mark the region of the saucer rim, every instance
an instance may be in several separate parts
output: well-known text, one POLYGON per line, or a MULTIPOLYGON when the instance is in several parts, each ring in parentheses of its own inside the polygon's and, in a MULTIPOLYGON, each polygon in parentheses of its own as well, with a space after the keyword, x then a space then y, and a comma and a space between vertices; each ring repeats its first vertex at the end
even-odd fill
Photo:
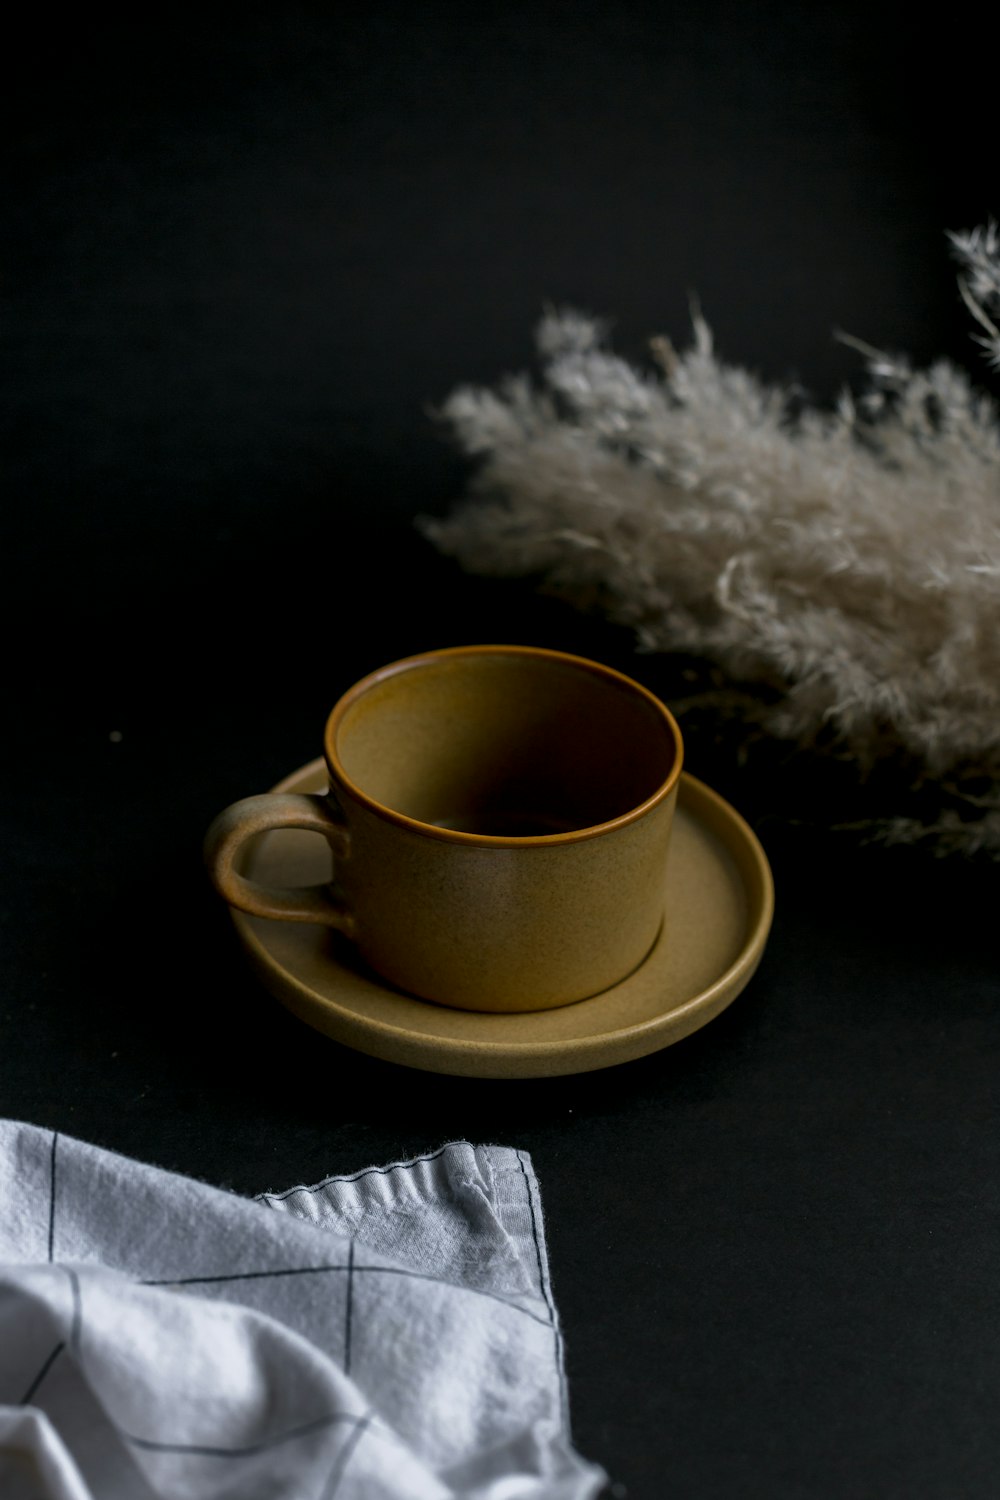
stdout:
MULTIPOLYGON (((275 959, 246 915, 232 908, 229 912, 246 955, 265 988, 300 1020, 351 1049, 418 1070, 464 1076, 507 1078, 557 1075, 599 1070, 661 1050, 704 1026, 741 994, 758 968, 773 921, 774 882, 767 856, 752 829, 724 797, 699 779, 682 770, 679 787, 679 802, 726 847, 748 898, 747 931, 739 954, 711 984, 671 1008, 635 1023, 572 1038, 543 1040, 434 1037, 377 1017, 361 1016, 349 1005, 318 993, 275 959), (330 1018, 330 1027, 318 1027, 302 1013, 304 1008, 330 1018)), ((270 790, 276 792, 302 789, 302 782, 329 776, 324 757, 318 757, 294 769, 270 790)), ((484 1026, 509 1020, 513 1026, 526 1027, 537 1012, 498 1013, 469 1011, 472 1026, 480 1016, 484 1026)), ((433 1003, 402 992, 386 983, 380 986, 431 1013, 438 1009, 433 1003)), ((634 973, 606 991, 576 1003, 593 1007, 634 978, 634 973)))

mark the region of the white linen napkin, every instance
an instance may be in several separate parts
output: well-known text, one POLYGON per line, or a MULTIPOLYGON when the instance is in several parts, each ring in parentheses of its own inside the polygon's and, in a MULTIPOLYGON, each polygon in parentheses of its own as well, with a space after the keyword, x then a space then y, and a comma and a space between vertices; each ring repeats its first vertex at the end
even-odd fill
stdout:
POLYGON ((454 1141, 423 1157, 250 1200, 29 1125, 0 1120, 0 1493, 4 1500, 324 1500, 585 1500, 599 1492, 606 1476, 578 1456, 570 1445, 559 1321, 550 1288, 538 1185, 525 1152, 454 1141))

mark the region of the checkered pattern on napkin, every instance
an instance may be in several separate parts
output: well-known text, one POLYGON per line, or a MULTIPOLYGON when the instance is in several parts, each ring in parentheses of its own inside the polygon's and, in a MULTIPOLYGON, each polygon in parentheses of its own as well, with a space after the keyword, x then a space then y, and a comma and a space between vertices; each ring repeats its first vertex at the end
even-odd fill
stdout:
POLYGON ((31 1126, 0 1121, 0 1494, 7 1500, 259 1500, 393 1500, 584 1500, 598 1492, 605 1476, 577 1456, 569 1443, 559 1324, 549 1282, 537 1184, 528 1157, 518 1150, 457 1142, 424 1157, 249 1200, 31 1126))

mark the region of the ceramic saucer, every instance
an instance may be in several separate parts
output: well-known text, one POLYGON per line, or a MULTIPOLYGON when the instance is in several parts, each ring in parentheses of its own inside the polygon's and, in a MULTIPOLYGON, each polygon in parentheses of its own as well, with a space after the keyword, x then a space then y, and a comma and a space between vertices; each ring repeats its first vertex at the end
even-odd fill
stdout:
MULTIPOLYGON (((553 1010, 504 1015, 465 1012, 422 1001, 392 987, 367 968, 345 941, 322 927, 258 919, 233 910, 232 916, 241 942, 263 984, 301 1020, 347 1046, 385 1060, 433 1072, 492 1078, 528 1078, 597 1070, 646 1055, 681 1039, 713 1019, 741 993, 759 965, 773 915, 773 883, 767 859, 755 835, 728 802, 686 772, 681 781, 666 879, 667 920, 656 945, 642 965, 621 983, 593 998, 553 1010)), ((314 833, 283 830, 265 833, 247 847, 242 872, 267 885, 317 884, 330 878, 330 853, 314 833)), ((328 783, 321 758, 291 773, 273 791, 322 792, 328 783)))

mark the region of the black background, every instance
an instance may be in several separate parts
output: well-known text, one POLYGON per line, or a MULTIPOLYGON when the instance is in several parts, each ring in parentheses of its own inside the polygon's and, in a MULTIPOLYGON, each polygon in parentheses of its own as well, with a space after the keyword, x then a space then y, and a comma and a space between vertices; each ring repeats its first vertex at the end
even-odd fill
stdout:
POLYGON ((694 290, 727 356, 829 401, 859 365, 834 328, 926 360, 941 354, 976 363, 943 234, 997 211, 987 38, 978 10, 952 6, 930 31, 903 4, 389 5, 286 5, 60 22, 40 13, 13 63, 4 243, 6 740, 0 1110, 247 1193, 291 1185, 470 1137, 528 1148, 542 1183, 578 1445, 634 1497, 993 1497, 1000 1458, 995 1411, 999 1374, 996 867, 868 846, 823 831, 824 773, 790 760, 767 785, 699 730, 687 761, 756 821, 774 865, 779 900, 772 942, 754 984, 720 1020, 671 1050, 610 1072, 535 1083, 478 1082, 409 1073, 340 1049, 290 1018, 249 976, 200 866, 200 838, 214 812, 316 755, 325 712, 346 686, 376 665, 426 647, 494 639, 560 646, 621 665, 670 697, 682 664, 633 656, 628 636, 519 584, 468 579, 417 535, 412 520, 455 503, 468 473, 430 413, 454 385, 524 367, 543 303, 573 304, 614 318, 617 347, 636 356, 654 331, 683 343, 694 290))

